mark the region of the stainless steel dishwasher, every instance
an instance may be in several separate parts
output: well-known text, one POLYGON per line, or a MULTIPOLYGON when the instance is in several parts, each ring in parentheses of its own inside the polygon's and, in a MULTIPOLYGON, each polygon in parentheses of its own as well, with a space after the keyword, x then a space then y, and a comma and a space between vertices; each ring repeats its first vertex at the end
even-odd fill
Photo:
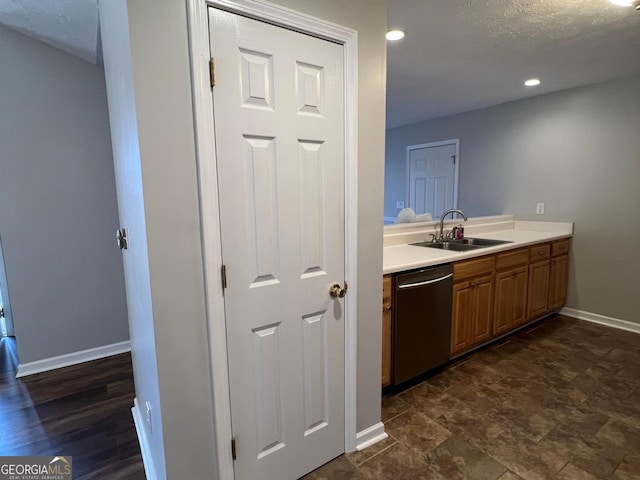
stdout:
POLYGON ((433 267, 394 276, 393 321, 392 335, 393 343, 393 384, 398 385, 447 362, 450 358, 453 269, 451 263, 440 266, 433 267))

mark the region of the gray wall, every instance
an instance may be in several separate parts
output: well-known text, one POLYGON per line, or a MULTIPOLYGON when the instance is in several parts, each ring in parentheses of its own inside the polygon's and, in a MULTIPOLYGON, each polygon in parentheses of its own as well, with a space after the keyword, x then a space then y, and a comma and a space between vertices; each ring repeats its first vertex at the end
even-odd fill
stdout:
POLYGON ((100 4, 102 39, 108 90, 121 220, 128 229, 132 247, 124 254, 137 400, 144 410, 145 401, 151 402, 153 415, 153 432, 145 425, 153 463, 159 478, 211 478, 215 465, 210 366, 205 305, 197 178, 187 36, 186 3, 173 0, 102 0, 100 4))
MULTIPOLYGON (((207 339, 198 199, 185 4, 174 0, 101 0, 100 7, 116 171, 139 162, 140 172, 129 184, 124 174, 117 173, 121 215, 131 214, 127 220, 131 241, 138 249, 125 252, 125 266, 129 261, 138 273, 127 271, 127 291, 130 308, 137 400, 160 402, 163 431, 152 433, 152 453, 156 467, 166 466, 166 478, 182 478, 187 471, 191 478, 210 478, 215 461, 208 343, 207 339), (130 46, 120 38, 128 27, 130 46), (147 261, 150 276, 142 275, 147 261), (128 189, 137 190, 136 194, 126 195, 128 189), (139 377, 146 377, 148 382, 142 384, 139 377)), ((386 6, 383 1, 360 0, 347 3, 337 0, 321 2, 281 0, 282 4, 359 30, 359 151, 360 162, 358 220, 359 224, 358 347, 358 430, 380 422, 380 388, 382 233, 381 225, 384 152, 385 63, 386 6)))
POLYGON ((0 223, 20 364, 128 340, 129 336, 122 265, 119 252, 115 247, 114 233, 118 224, 114 177, 103 69, 5 28, 0 26, 0 223))
POLYGON ((636 300, 638 281, 633 281, 640 267, 640 260, 635 243, 640 236, 640 137, 637 132, 640 121, 640 76, 623 79, 532 98, 472 112, 388 130, 386 152, 385 215, 394 215, 395 200, 405 198, 405 145, 460 138, 460 188, 459 205, 466 213, 475 216, 513 212, 519 219, 575 222, 568 307, 638 323, 636 300), (535 215, 536 202, 545 202, 545 215, 535 215))
POLYGON ((163 430, 153 318, 142 177, 131 53, 126 2, 109 0, 100 4, 100 21, 111 130, 120 222, 127 229, 128 249, 122 255, 125 273, 128 313, 131 335, 132 360, 137 401, 144 419, 146 401, 152 406, 151 415, 152 428, 144 424, 154 469, 159 480, 165 479, 165 464, 163 430))

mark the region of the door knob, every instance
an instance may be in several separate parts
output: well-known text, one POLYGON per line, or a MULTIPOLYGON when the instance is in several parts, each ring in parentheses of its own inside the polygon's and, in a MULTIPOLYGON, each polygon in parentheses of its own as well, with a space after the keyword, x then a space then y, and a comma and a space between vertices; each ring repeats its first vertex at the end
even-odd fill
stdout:
POLYGON ((330 286, 329 293, 332 298, 343 298, 345 297, 347 293, 348 287, 347 283, 345 281, 345 285, 343 289, 338 283, 334 283, 330 286))

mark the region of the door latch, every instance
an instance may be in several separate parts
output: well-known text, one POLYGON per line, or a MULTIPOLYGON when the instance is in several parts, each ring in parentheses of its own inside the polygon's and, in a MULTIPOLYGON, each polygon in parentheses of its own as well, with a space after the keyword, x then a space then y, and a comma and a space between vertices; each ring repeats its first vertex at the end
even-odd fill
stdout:
POLYGON ((127 234, 126 229, 123 227, 118 229, 116 233, 117 245, 120 250, 124 250, 128 249, 127 234))

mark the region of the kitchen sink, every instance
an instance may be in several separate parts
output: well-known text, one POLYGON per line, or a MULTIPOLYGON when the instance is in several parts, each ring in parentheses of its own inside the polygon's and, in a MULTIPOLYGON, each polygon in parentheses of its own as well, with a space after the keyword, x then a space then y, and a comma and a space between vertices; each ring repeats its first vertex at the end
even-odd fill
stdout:
POLYGON ((460 240, 453 240, 450 242, 485 247, 499 245, 510 243, 514 243, 511 241, 498 240, 492 239, 470 238, 464 238, 460 240))
POLYGON ((434 242, 430 241, 414 243, 412 245, 444 250, 459 251, 468 251, 503 244, 512 243, 514 242, 509 241, 489 239, 467 238, 456 240, 438 241, 434 242))
POLYGON ((428 241, 426 242, 422 242, 410 244, 416 246, 420 246, 439 249, 443 250, 460 251, 466 251, 475 250, 484 247, 479 245, 475 245, 449 241, 439 242, 432 242, 428 241))

